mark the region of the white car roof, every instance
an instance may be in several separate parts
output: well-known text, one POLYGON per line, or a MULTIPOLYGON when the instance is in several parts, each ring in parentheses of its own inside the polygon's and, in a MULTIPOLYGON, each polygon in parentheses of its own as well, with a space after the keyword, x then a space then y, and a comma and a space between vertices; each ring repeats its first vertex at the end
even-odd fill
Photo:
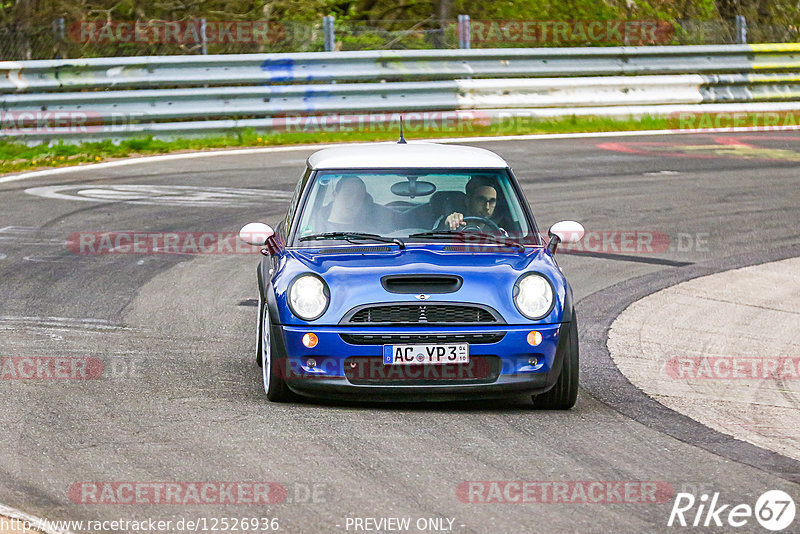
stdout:
POLYGON ((308 158, 308 165, 314 169, 403 168, 472 168, 503 169, 509 166, 499 155, 485 149, 456 145, 416 142, 401 144, 391 142, 384 143, 356 144, 324 149, 316 152, 308 158))

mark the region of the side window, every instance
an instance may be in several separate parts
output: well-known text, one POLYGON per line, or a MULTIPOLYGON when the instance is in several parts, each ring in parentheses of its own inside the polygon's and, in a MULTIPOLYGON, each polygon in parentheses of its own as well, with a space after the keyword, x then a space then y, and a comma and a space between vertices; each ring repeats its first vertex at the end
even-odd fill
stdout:
POLYGON ((304 189, 309 177, 311 173, 311 169, 307 168, 299 181, 294 191, 284 223, 284 234, 288 236, 304 189))

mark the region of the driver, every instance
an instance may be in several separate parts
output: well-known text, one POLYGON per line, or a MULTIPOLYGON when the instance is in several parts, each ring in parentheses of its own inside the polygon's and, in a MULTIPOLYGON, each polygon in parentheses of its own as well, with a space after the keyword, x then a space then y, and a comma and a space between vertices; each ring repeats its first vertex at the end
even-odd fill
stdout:
POLYGON ((466 217, 479 217, 487 219, 491 219, 497 204, 497 186, 496 181, 484 176, 473 176, 466 185, 466 197, 465 213, 454 212, 447 216, 445 220, 445 226, 451 230, 456 230, 467 225, 463 219, 466 217))

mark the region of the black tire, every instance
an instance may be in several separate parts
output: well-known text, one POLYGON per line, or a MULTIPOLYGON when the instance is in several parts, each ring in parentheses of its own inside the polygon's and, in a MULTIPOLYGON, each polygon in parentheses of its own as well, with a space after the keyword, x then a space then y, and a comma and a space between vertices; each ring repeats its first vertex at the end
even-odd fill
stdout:
POLYGON ((279 368, 274 368, 275 343, 271 331, 269 319, 269 312, 266 305, 259 306, 260 311, 259 316, 259 339, 257 344, 259 349, 257 360, 262 369, 262 380, 267 399, 273 402, 285 402, 293 400, 294 396, 287 386, 285 381, 279 368))
POLYGON ((573 311, 573 317, 565 334, 569 336, 567 343, 563 344, 562 368, 555 385, 545 393, 533 396, 533 404, 535 409, 566 410, 570 409, 576 404, 579 382, 579 347, 577 321, 577 316, 573 311))

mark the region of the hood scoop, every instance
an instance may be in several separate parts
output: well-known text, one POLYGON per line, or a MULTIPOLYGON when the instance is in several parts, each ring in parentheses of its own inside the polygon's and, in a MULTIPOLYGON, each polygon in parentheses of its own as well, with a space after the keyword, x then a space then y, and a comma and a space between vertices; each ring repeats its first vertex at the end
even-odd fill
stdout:
POLYGON ((464 280, 459 276, 453 275, 442 275, 410 274, 408 275, 392 275, 381 277, 381 285, 390 293, 407 294, 437 294, 452 293, 459 290, 464 280))

